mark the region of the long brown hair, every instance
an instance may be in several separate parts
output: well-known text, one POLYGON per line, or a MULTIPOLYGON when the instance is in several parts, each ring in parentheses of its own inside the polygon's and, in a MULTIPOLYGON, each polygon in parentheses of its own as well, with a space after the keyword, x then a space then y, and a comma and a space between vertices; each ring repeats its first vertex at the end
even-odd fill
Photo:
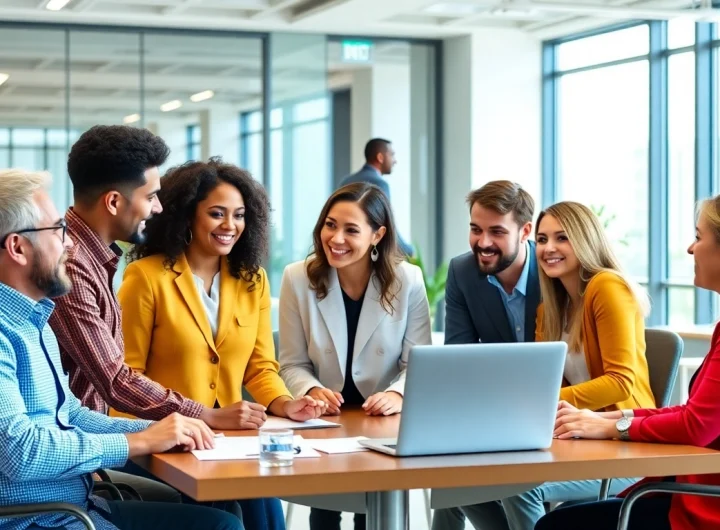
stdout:
MULTIPOLYGON (((365 214, 373 231, 377 231, 382 227, 386 228, 385 234, 377 245, 378 261, 371 262, 373 275, 370 280, 379 282, 378 289, 381 295, 380 304, 391 315, 394 311, 393 301, 400 287, 400 282, 396 269, 403 258, 398 248, 396 228, 391 207, 385 194, 379 187, 365 183, 352 183, 341 188, 331 195, 324 205, 313 231, 313 247, 306 260, 306 270, 310 285, 319 300, 324 299, 327 295, 331 266, 328 262, 321 240, 321 232, 331 208, 339 202, 349 202, 357 204, 365 214)), ((370 261, 369 250, 366 258, 370 261)))
MULTIPOLYGON (((580 265, 579 274, 581 284, 580 295, 584 296, 586 286, 595 275, 604 271, 616 274, 626 285, 635 298, 640 311, 645 315, 649 313, 650 302, 646 292, 626 275, 612 249, 611 245, 597 216, 588 207, 576 202, 567 201, 554 204, 540 213, 536 225, 536 239, 542 218, 549 214, 556 219, 566 234, 580 265)), ((544 340, 551 341, 561 340, 562 334, 565 324, 565 309, 569 300, 568 294, 559 278, 549 278, 539 266, 538 269, 543 305, 543 318, 542 327, 544 340)), ((579 351, 582 347, 582 318, 577 318, 583 310, 582 304, 578 307, 572 308, 575 317, 568 332, 569 336, 568 345, 571 351, 579 351)))

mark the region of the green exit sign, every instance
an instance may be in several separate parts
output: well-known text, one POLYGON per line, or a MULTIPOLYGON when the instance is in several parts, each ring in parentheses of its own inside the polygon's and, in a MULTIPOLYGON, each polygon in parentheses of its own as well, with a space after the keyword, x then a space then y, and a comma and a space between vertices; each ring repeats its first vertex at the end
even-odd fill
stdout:
POLYGON ((345 62, 364 63, 371 62, 372 56, 373 43, 369 41, 353 40, 342 40, 342 61, 345 62))

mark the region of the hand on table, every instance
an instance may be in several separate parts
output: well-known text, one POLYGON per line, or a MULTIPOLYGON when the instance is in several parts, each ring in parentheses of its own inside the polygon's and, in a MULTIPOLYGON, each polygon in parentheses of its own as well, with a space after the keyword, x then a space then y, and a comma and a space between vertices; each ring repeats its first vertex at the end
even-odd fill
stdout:
POLYGON ((566 439, 577 438, 602 440, 615 438, 618 434, 615 420, 606 418, 595 412, 586 409, 582 410, 578 410, 573 407, 563 410, 559 410, 555 422, 554 437, 560 439, 566 439))
POLYGON ((214 448, 214 432, 201 420, 187 417, 174 413, 161 420, 153 423, 143 431, 135 433, 129 433, 125 435, 128 442, 130 457, 164 452, 179 446, 185 451, 209 449, 214 448))
POLYGON ((306 421, 312 419, 318 418, 327 412, 327 404, 322 400, 317 400, 309 395, 307 395, 300 398, 289 400, 283 403, 283 411, 288 418, 297 421, 306 421))
POLYGON ((339 415, 341 406, 344 402, 342 395, 338 392, 333 391, 327 388, 319 387, 314 387, 306 394, 318 401, 322 401, 327 404, 326 415, 339 415))
POLYGON ((263 405, 248 401, 242 401, 217 409, 206 408, 199 418, 203 420, 211 427, 219 430, 258 429, 263 426, 267 418, 266 409, 263 405))
POLYGON ((369 415, 373 416, 382 415, 386 416, 395 414, 400 412, 402 408, 403 396, 397 392, 391 391, 386 392, 380 392, 370 396, 362 406, 363 410, 369 415))

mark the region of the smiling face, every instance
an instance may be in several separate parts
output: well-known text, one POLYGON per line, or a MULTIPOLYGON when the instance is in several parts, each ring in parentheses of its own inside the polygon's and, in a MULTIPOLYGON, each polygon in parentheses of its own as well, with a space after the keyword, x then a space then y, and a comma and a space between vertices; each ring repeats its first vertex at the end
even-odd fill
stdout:
POLYGON ((377 245, 385 233, 385 227, 381 227, 375 232, 368 221, 366 214, 357 203, 344 201, 335 203, 330 209, 320 233, 320 239, 329 265, 338 269, 344 268, 366 260, 370 260, 369 253, 373 245, 377 245))
POLYGON ((118 215, 119 231, 116 239, 134 244, 139 244, 145 241, 145 227, 147 220, 153 216, 162 212, 162 206, 158 198, 158 193, 160 189, 160 173, 156 166, 145 171, 145 184, 134 189, 129 197, 120 196, 118 203, 118 215))
POLYGON ((199 202, 196 208, 195 217, 191 226, 192 236, 189 246, 207 256, 227 256, 240 238, 245 228, 245 206, 243 196, 237 188, 229 183, 222 182, 213 189, 204 200, 199 202))
POLYGON ((720 244, 717 239, 710 223, 705 215, 701 213, 697 223, 695 240, 688 249, 688 253, 693 256, 695 264, 694 273, 694 284, 698 287, 718 292, 720 289, 720 258, 720 244))
POLYGON ((530 233, 532 223, 528 223, 524 226, 519 226, 515 219, 514 213, 510 212, 504 215, 482 206, 476 202, 471 209, 471 216, 469 241, 471 248, 475 255, 480 269, 484 274, 493 275, 500 273, 509 267, 518 259, 521 244, 525 243, 530 233))
POLYGON ((546 214, 539 221, 536 237, 536 257, 544 273, 549 277, 558 279, 575 276, 579 273, 580 265, 573 248, 564 229, 553 215, 546 214))

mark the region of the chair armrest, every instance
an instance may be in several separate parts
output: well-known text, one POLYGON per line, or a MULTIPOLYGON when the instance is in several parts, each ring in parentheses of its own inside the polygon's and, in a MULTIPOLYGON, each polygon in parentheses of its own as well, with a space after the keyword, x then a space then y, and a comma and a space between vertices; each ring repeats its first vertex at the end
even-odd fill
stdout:
POLYGON ((124 500, 123 496, 118 487, 118 486, 111 482, 101 481, 103 482, 95 482, 93 485, 93 492, 98 492, 105 491, 109 493, 111 497, 110 501, 111 500, 120 501, 124 500))
POLYGON ((686 484, 670 482, 654 482, 641 485, 631 491, 624 500, 620 511, 618 525, 618 530, 627 530, 629 522, 631 509, 636 501, 641 497, 651 493, 685 494, 703 496, 720 497, 720 486, 716 486, 695 484, 686 484))
POLYGON ((87 530, 95 530, 95 526, 87 513, 82 509, 77 506, 67 503, 43 503, 39 504, 30 504, 0 507, 0 518, 15 518, 48 513, 64 513, 74 517, 80 521, 87 530))

